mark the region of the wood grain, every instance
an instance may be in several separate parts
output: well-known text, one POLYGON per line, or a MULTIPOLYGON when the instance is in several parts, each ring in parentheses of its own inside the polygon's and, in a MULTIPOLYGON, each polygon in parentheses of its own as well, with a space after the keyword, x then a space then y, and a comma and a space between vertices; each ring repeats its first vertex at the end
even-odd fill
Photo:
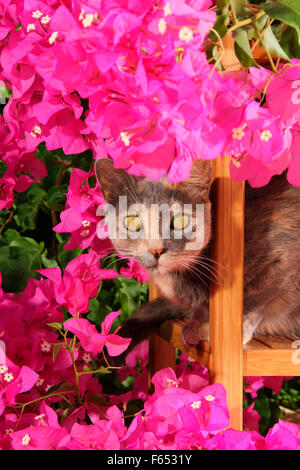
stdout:
POLYGON ((213 200, 215 220, 214 247, 211 257, 217 262, 216 267, 221 286, 211 283, 210 296, 210 337, 211 359, 211 381, 215 383, 222 383, 227 392, 227 401, 230 412, 231 426, 237 429, 242 429, 243 376, 243 355, 242 332, 243 306, 243 277, 244 255, 244 182, 233 182, 230 177, 228 158, 218 158, 214 162, 214 172, 215 178, 213 192, 213 200))
MULTIPOLYGON (((152 390, 151 383, 151 379, 154 374, 158 371, 164 368, 171 367, 175 371, 176 363, 176 350, 174 346, 163 338, 157 334, 153 334, 150 339, 149 346, 149 389, 152 390)), ((151 279, 149 285, 149 300, 152 300, 158 297, 162 296, 161 292, 151 279)))

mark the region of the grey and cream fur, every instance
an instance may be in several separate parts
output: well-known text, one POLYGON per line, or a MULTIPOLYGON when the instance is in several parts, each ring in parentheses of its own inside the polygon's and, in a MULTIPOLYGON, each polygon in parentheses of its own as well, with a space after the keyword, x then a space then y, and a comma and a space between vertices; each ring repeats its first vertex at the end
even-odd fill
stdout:
MULTIPOLYGON (((191 250, 190 246, 191 240, 174 238, 164 239, 161 235, 153 239, 149 236, 137 240, 116 238, 111 241, 119 254, 132 257, 148 270, 154 282, 158 285, 165 297, 147 303, 129 320, 125 323, 119 332, 122 336, 133 338, 131 348, 158 328, 165 319, 171 319, 189 317, 190 321, 183 331, 183 340, 190 345, 195 344, 208 333, 208 300, 209 282, 215 282, 216 278, 214 261, 210 257, 210 243, 213 238, 212 221, 212 209, 210 199, 211 165, 209 161, 194 160, 189 179, 179 183, 171 184, 164 180, 154 181, 134 177, 123 170, 114 168, 111 159, 101 159, 96 161, 95 169, 103 195, 107 202, 115 206, 117 211, 117 223, 121 225, 127 214, 118 212, 117 206, 119 196, 128 196, 128 205, 140 203, 150 209, 152 204, 184 205, 191 204, 193 209, 191 216, 194 225, 196 221, 195 204, 204 204, 204 219, 202 228, 204 235, 201 245, 191 250)), ((244 298, 244 343, 248 342, 254 333, 289 336, 294 338, 300 335, 300 189, 289 185, 284 174, 279 176, 274 176, 268 186, 253 189, 246 183, 245 229, 244 298)))

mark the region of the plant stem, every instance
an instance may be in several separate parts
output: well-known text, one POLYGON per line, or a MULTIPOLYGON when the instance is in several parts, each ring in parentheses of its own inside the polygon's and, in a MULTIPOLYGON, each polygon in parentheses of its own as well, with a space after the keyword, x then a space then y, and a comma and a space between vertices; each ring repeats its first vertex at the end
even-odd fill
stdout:
POLYGON ((9 214, 9 215, 5 221, 3 223, 0 228, 0 232, 1 234, 7 224, 10 222, 13 216, 14 212, 14 210, 12 209, 9 214))
POLYGON ((265 11, 261 11, 255 15, 255 20, 253 17, 240 21, 236 24, 229 28, 227 34, 230 32, 232 32, 237 29, 243 26, 253 23, 253 18, 255 22, 256 21, 267 13, 263 12, 265 11))
POLYGON ((67 334, 67 329, 64 335, 64 340, 66 345, 66 349, 67 349, 70 355, 75 376, 77 391, 77 395, 78 401, 80 404, 82 403, 80 391, 79 374, 77 370, 76 364, 72 348, 68 343, 66 336, 67 334))

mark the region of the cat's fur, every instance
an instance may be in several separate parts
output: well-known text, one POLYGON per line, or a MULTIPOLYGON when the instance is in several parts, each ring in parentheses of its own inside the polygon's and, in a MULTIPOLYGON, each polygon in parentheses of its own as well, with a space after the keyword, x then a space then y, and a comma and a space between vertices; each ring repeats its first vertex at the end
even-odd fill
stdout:
MULTIPOLYGON (((184 341, 190 345, 197 343, 202 336, 207 336, 208 304, 208 283, 216 278, 214 261, 209 259, 209 243, 212 237, 211 220, 211 203, 209 197, 211 169, 210 162, 197 160, 193 164, 190 176, 186 181, 171 185, 166 181, 155 182, 130 176, 123 170, 114 168, 110 159, 101 159, 96 161, 96 172, 104 197, 109 204, 117 205, 119 195, 127 195, 128 205, 139 202, 150 208, 151 204, 171 203, 186 204, 204 203, 204 243, 196 249, 188 250, 188 240, 154 240, 149 237, 144 240, 112 240, 116 250, 125 256, 130 255, 148 270, 154 282, 159 286, 165 297, 145 304, 130 320, 126 322, 118 334, 133 338, 131 348, 160 326, 167 319, 188 317, 192 319, 183 332, 184 341)), ((300 335, 300 190, 287 182, 284 174, 280 176, 274 176, 268 186, 253 189, 246 183, 245 224, 244 308, 244 343, 248 342, 254 333, 289 336, 294 338, 300 335)), ((125 215, 117 213, 120 225, 125 215)), ((195 220, 194 209, 192 219, 195 220)))

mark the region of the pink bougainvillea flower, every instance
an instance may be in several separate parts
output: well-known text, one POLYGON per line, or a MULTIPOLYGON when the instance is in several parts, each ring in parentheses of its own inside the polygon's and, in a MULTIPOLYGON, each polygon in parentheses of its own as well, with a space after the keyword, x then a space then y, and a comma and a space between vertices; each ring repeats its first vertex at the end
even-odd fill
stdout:
POLYGON ((93 419, 93 424, 90 425, 74 423, 70 432, 70 439, 65 445, 66 449, 75 450, 118 450, 124 448, 121 442, 125 434, 126 430, 121 412, 115 405, 106 410, 106 420, 100 419, 93 419))
POLYGON ((279 418, 279 422, 272 427, 268 432, 265 439, 266 445, 266 449, 271 450, 279 450, 277 449, 286 450, 300 450, 300 428, 297 424, 286 422, 280 419, 279 418))
POLYGON ((70 331, 79 338, 82 348, 89 352, 96 354, 101 352, 105 345, 110 356, 117 356, 123 353, 128 347, 131 341, 129 338, 123 338, 117 335, 118 328, 115 333, 111 334, 109 332, 115 319, 120 315, 120 312, 112 312, 107 315, 101 326, 101 333, 98 333, 96 327, 87 320, 82 318, 78 319, 73 319, 67 320, 64 324, 65 328, 70 331))
POLYGON ((260 416, 258 412, 254 409, 255 403, 254 401, 249 407, 243 410, 243 422, 244 430, 247 431, 259 431, 259 421, 261 417, 260 416))
POLYGON ((219 433, 218 433, 213 437, 209 443, 208 448, 210 450, 264 450, 264 440, 262 436, 255 432, 248 432, 240 431, 232 429, 228 429, 219 433))
POLYGON ((89 306, 89 300, 97 295, 100 282, 104 279, 111 279, 119 275, 114 269, 101 269, 97 255, 91 251, 89 253, 80 255, 71 261, 67 266, 62 277, 60 268, 49 268, 37 271, 52 281, 54 284, 55 297, 58 303, 65 306, 72 315, 88 312, 89 306))
POLYGON ((300 67, 299 69, 300 59, 292 59, 291 64, 283 67, 280 74, 273 76, 267 89, 266 101, 269 109, 274 116, 279 116, 284 126, 289 127, 299 122, 300 114, 300 110, 299 106, 300 102, 300 67))
MULTIPOLYGON (((104 207, 104 199, 100 191, 98 182, 94 188, 89 185, 89 179, 94 177, 92 175, 74 167, 70 177, 70 183, 67 194, 67 201, 65 209, 60 215, 61 219, 60 223, 54 227, 54 231, 59 232, 71 232, 71 237, 65 246, 64 249, 73 249, 78 247, 85 249, 92 246, 95 252, 95 246, 99 254, 99 258, 102 250, 106 250, 110 247, 106 239, 100 242, 99 231, 100 222, 103 217, 99 212, 99 208, 104 207)), ((112 251, 112 247, 107 251, 112 251)))
POLYGON ((16 185, 16 181, 12 178, 7 177, 9 178, 1 178, 0 181, 0 210, 5 209, 9 209, 12 207, 14 200, 14 190, 16 185))
POLYGON ((128 268, 126 267, 121 267, 120 270, 120 274, 127 278, 135 277, 136 278, 138 282, 144 283, 149 281, 149 275, 145 268, 144 268, 140 265, 134 259, 130 259, 128 263, 128 268))
POLYGON ((7 357, 5 363, 0 365, 0 414, 2 414, 6 405, 6 404, 13 405, 15 404, 15 399, 16 395, 20 394, 29 390, 32 388, 38 379, 38 374, 28 367, 26 366, 18 367, 12 362, 7 357))

